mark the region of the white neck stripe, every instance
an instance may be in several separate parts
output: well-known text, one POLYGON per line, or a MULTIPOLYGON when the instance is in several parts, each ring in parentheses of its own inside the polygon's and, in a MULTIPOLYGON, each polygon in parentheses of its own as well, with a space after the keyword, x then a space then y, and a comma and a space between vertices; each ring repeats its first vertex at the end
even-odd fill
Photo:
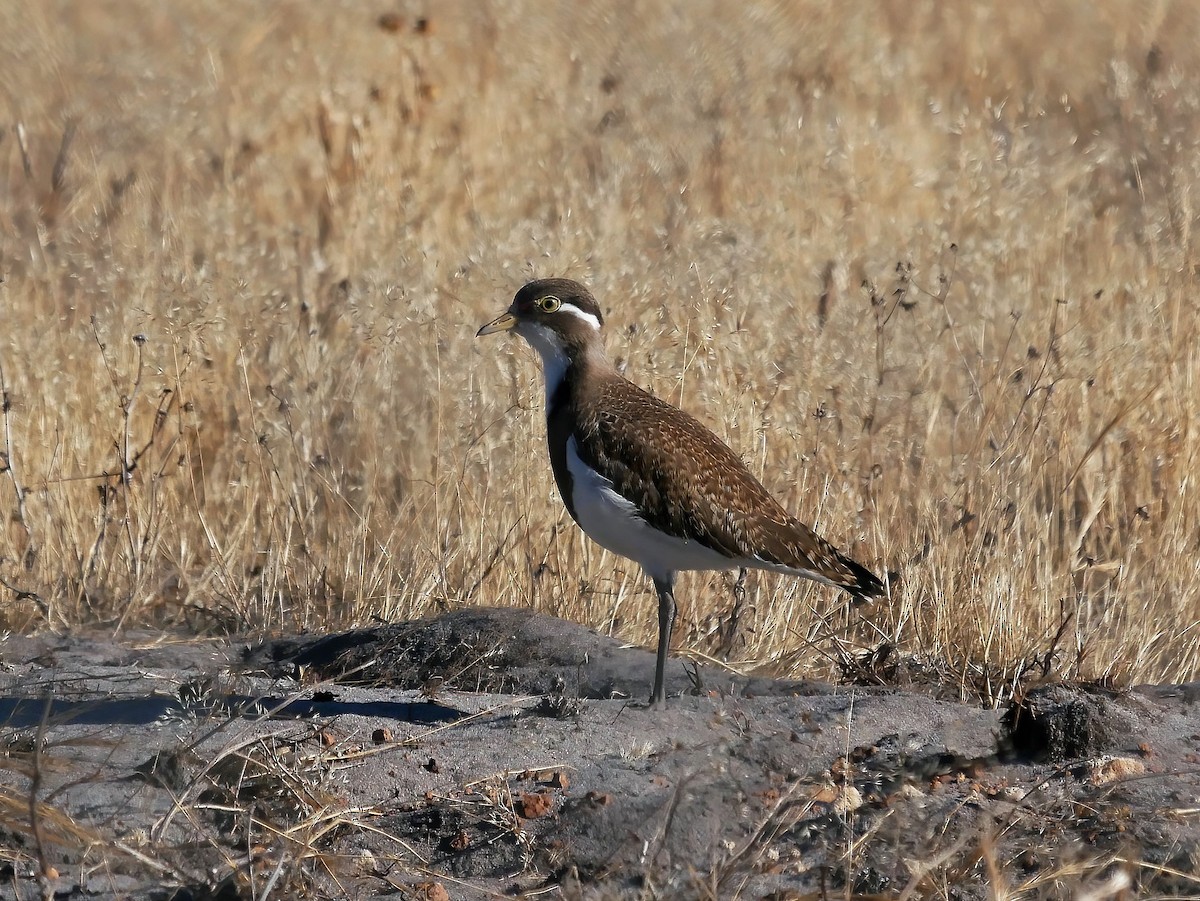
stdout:
POLYGON ((598 332, 601 327, 600 321, 596 315, 584 311, 575 305, 568 303, 562 303, 559 309, 559 312, 571 314, 585 322, 598 332))

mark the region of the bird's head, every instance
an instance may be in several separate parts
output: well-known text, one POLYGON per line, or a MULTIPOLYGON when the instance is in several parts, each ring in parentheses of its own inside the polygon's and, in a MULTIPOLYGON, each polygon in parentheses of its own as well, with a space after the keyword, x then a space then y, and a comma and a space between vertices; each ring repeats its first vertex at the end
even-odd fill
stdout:
POLYGON ((574 359, 584 350, 601 346, 600 335, 603 319, 599 306, 589 291, 579 283, 569 279, 551 278, 529 282, 518 291, 507 311, 478 330, 477 337, 503 331, 513 331, 526 340, 541 355, 544 365, 559 361, 568 362, 574 359))

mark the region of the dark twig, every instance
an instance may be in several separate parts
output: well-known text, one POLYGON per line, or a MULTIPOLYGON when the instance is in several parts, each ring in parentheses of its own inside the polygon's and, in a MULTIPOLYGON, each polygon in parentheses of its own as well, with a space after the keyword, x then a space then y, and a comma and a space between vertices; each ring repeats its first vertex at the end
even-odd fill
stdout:
POLYGON ((13 593, 14 599, 18 601, 27 600, 33 601, 39 608, 44 616, 49 617, 49 607, 41 595, 34 591, 23 589, 0 576, 0 585, 13 593))
POLYGON ((50 865, 46 855, 38 802, 38 795, 42 786, 42 754, 44 746, 46 728, 52 707, 51 695, 47 695, 44 700, 43 713, 40 719, 34 742, 32 775, 29 793, 29 812, 31 828, 39 869, 38 879, 43 901, 52 901, 55 894, 50 879, 50 865))
POLYGON ((15 495, 17 517, 27 537, 27 545, 24 557, 24 563, 27 569, 31 567, 37 552, 36 543, 28 520, 26 506, 26 490, 19 477, 12 439, 11 418, 11 398, 5 374, 2 360, 0 360, 0 412, 3 418, 3 437, 4 447, 0 461, 0 472, 6 473, 13 486, 15 495))

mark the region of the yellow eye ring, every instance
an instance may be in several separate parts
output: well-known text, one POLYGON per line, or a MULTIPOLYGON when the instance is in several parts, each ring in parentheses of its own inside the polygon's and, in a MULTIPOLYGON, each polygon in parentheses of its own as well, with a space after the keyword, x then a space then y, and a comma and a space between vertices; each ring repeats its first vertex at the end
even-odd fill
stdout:
POLYGON ((546 313, 552 313, 558 311, 562 305, 562 301, 557 297, 552 295, 548 295, 538 299, 537 304, 540 309, 546 313))

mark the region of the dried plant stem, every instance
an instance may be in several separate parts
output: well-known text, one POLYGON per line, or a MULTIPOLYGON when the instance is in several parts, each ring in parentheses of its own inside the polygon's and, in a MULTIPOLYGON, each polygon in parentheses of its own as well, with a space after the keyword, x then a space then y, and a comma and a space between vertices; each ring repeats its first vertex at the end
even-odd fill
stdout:
POLYGON ((19 475, 17 455, 14 448, 12 432, 12 400, 2 357, 0 357, 0 412, 3 418, 4 449, 0 465, 13 487, 17 518, 27 538, 26 550, 23 556, 24 564, 27 569, 31 567, 37 554, 37 545, 29 521, 26 505, 26 489, 19 475))

